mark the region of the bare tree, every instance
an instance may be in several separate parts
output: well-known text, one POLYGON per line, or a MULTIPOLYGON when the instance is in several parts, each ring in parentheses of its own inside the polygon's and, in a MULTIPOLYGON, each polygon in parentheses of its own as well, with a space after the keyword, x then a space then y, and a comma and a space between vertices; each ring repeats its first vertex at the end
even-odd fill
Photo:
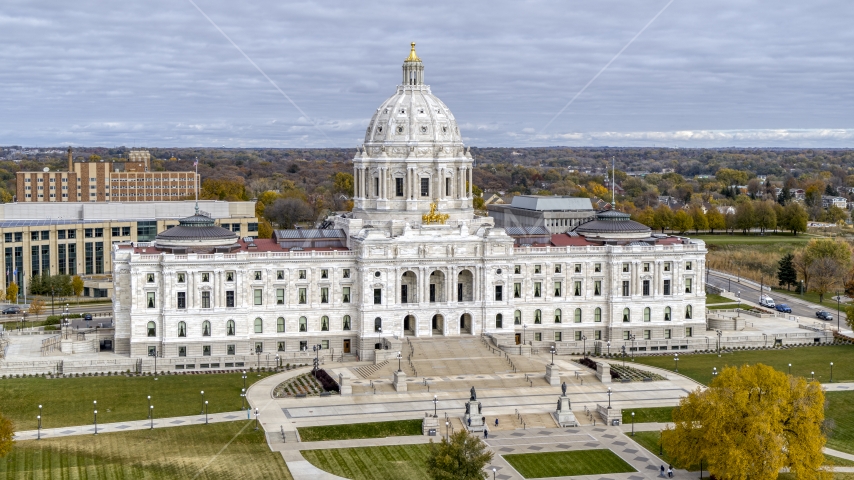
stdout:
POLYGON ((810 271, 812 278, 810 286, 810 290, 818 294, 821 303, 825 294, 840 286, 845 270, 838 260, 830 257, 823 257, 814 260, 809 266, 808 270, 810 271))
POLYGON ((298 198, 285 198, 276 200, 273 204, 267 207, 264 212, 264 216, 272 223, 276 224, 279 228, 288 229, 292 228, 297 222, 312 219, 313 213, 311 206, 303 200, 298 198))

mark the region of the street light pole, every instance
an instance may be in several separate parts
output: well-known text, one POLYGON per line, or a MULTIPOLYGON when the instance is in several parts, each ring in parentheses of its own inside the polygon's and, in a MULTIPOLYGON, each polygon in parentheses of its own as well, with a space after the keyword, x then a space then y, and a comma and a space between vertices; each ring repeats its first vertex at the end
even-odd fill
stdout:
POLYGON ((583 345, 584 353, 584 357, 587 358, 586 343, 586 335, 582 335, 583 345))
POLYGON ((678 353, 674 355, 675 367, 675 372, 679 373, 678 372, 678 362, 679 358, 678 357, 678 353))
POLYGON ((400 372, 402 371, 401 366, 402 354, 399 350, 399 352, 397 352, 397 357, 399 361, 399 365, 398 372, 400 372))
POLYGON ((201 391, 201 394, 202 406, 200 414, 203 413, 204 413, 204 406, 206 402, 205 401, 205 396, 204 391, 201 391))
POLYGON ((246 386, 246 381, 247 377, 245 369, 242 373, 243 385, 243 389, 245 392, 246 386))
POLYGON ((41 415, 39 415, 37 416, 38 424, 38 429, 37 440, 40 440, 41 421, 41 415))
POLYGON ((610 340, 606 342, 607 348, 607 353, 609 357, 610 355, 610 342, 611 344, 610 340))
POLYGON ((833 362, 830 362, 830 383, 833 383, 833 376, 832 378, 833 372, 833 362))
POLYGON ((255 424, 256 422, 255 429, 257 431, 259 429, 258 422, 259 413, 258 408, 255 408, 255 424))
POLYGON ((208 401, 205 401, 204 404, 205 422, 205 424, 208 424, 208 414, 207 410, 208 406, 208 401))
POLYGON ((149 419, 151 415, 151 397, 149 394, 147 397, 149 408, 149 419))
POLYGON ((631 436, 634 436, 634 424, 635 412, 631 412, 632 427, 632 431, 631 436))
POLYGON ((94 409, 94 435, 98 435, 97 422, 97 401, 93 401, 94 409))
POLYGON ((436 395, 434 395, 433 404, 434 402, 434 418, 437 418, 437 407, 438 399, 436 395))
POLYGON ((840 295, 839 291, 836 292, 837 302, 837 332, 841 331, 840 330, 840 295))
POLYGON ((150 427, 150 429, 154 430, 153 429, 153 405, 150 405, 149 408, 150 427))
POLYGON ((611 409, 611 398, 612 392, 610 387, 609 387, 607 392, 608 398, 608 409, 611 409))
POLYGON ((633 334, 631 335, 632 347, 632 351, 631 353, 632 361, 634 361, 635 343, 636 336, 633 334))
POLYGON ((446 438, 449 443, 449 422, 446 421, 446 438))
POLYGON ((550 348, 551 358, 551 365, 554 366, 554 361, 555 347, 553 344, 550 348))
POLYGON ((246 392, 245 388, 243 389, 242 390, 241 396, 242 398, 242 410, 246 408, 245 404, 246 398, 246 392))

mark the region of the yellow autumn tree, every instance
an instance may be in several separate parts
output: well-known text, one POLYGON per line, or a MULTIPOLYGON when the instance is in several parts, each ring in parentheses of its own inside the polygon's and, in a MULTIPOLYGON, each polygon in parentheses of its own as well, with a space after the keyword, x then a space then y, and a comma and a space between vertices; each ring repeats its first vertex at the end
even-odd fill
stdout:
POLYGON ((664 430, 661 436, 662 447, 679 463, 687 465, 702 461, 710 473, 719 478, 734 480, 775 480, 782 467, 788 468, 795 478, 830 479, 832 474, 822 466, 824 459, 822 450, 827 440, 822 430, 825 398, 820 383, 800 377, 795 377, 758 363, 752 366, 727 367, 713 380, 708 389, 694 391, 680 401, 680 405, 673 412, 675 427, 664 430))

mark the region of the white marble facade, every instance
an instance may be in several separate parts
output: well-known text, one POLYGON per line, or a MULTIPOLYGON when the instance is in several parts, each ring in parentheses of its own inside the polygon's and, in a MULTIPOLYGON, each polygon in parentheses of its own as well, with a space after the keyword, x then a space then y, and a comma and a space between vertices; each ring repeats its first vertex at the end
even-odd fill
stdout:
POLYGON ((705 243, 653 235, 647 230, 633 235, 616 232, 612 242, 601 232, 570 236, 559 234, 551 244, 521 247, 489 218, 475 217, 471 205, 472 158, 465 149, 453 115, 423 84, 423 67, 413 48, 404 65, 404 84, 377 110, 354 162, 356 190, 353 216, 335 218, 335 226, 346 234, 346 248, 283 249, 272 240, 236 241, 227 252, 198 253, 163 250, 155 244, 115 245, 113 251, 117 351, 142 358, 154 348, 165 357, 247 355, 257 351, 287 355, 320 343, 336 355, 350 353, 371 360, 377 343, 388 337, 492 335, 501 343, 579 349, 584 337, 589 351, 596 341, 612 343, 612 353, 634 335, 636 344, 668 345, 705 331, 705 243), (421 218, 433 201, 451 218, 443 225, 423 224, 421 218))

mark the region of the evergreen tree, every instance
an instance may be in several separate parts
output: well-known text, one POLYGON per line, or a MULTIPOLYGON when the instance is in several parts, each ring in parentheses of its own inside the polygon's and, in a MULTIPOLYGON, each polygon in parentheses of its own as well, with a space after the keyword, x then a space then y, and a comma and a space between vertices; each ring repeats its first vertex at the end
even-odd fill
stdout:
POLYGON ((794 259, 794 254, 788 253, 782 257, 778 263, 778 270, 777 274, 779 286, 785 286, 789 290, 790 286, 797 286, 797 276, 793 261, 794 259))

